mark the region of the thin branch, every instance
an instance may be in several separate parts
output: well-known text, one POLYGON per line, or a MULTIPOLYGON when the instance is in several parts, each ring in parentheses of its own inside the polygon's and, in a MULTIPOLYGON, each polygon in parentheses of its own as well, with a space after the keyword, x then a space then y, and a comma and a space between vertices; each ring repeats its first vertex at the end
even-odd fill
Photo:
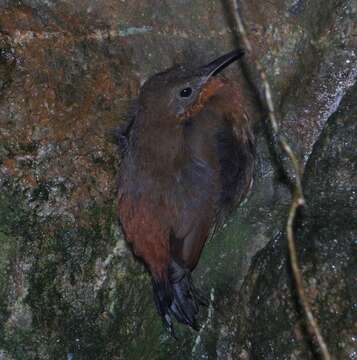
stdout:
MULTIPOLYGON (((325 341, 322 336, 318 325, 313 315, 304 290, 303 280, 299 266, 296 251, 294 229, 293 229, 297 211, 300 207, 304 206, 305 202, 303 194, 301 179, 303 172, 300 162, 285 138, 280 132, 269 83, 265 72, 260 62, 256 58, 255 65, 259 74, 262 86, 264 90, 265 100, 266 106, 268 110, 270 123, 273 133, 277 138, 279 144, 290 160, 295 174, 295 180, 293 184, 292 197, 292 201, 289 210, 286 227, 289 255, 292 269, 299 298, 309 325, 309 330, 312 336, 315 336, 324 360, 332 360, 325 341)), ((248 37, 239 12, 237 0, 231 0, 232 4, 233 14, 241 38, 247 51, 252 53, 252 47, 248 37)))

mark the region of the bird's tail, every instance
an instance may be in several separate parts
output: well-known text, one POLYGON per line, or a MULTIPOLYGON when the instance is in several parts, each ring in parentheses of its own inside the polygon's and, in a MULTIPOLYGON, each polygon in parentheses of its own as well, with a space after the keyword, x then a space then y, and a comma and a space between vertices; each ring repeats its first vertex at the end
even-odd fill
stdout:
POLYGON ((153 278, 153 290, 155 303, 159 314, 162 318, 164 324, 173 337, 175 337, 172 319, 172 315, 180 322, 188 325, 197 331, 199 329, 196 317, 199 310, 199 305, 207 306, 208 302, 199 292, 194 286, 192 280, 190 271, 182 267, 175 262, 172 262, 169 267, 168 275, 168 279, 157 281, 153 278))

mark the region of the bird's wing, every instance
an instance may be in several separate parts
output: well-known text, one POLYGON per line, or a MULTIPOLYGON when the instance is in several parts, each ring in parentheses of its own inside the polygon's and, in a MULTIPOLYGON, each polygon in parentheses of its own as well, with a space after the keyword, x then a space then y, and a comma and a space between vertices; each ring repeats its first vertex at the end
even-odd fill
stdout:
POLYGON ((190 146, 189 151, 192 160, 186 175, 185 171, 181 180, 183 190, 182 195, 175 194, 175 198, 172 203, 176 204, 179 209, 177 213, 178 222, 174 225, 171 246, 173 256, 189 265, 191 269, 196 265, 205 242, 223 222, 225 218, 244 198, 247 194, 251 185, 254 167, 255 149, 253 133, 250 129, 248 116, 243 112, 227 112, 224 117, 219 117, 216 111, 208 110, 196 115, 192 120, 187 131, 187 142, 190 146))
POLYGON ((221 220, 243 201, 247 195, 252 185, 255 157, 255 141, 253 133, 250 127, 250 120, 247 113, 240 113, 234 112, 226 114, 226 124, 220 128, 217 136, 218 152, 220 167, 221 189, 218 218, 221 220))

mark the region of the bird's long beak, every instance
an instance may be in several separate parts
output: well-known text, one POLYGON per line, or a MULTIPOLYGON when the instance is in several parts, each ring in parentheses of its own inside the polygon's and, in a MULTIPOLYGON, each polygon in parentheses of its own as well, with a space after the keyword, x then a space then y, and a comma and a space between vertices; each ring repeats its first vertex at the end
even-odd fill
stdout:
POLYGON ((229 65, 236 60, 240 58, 244 55, 244 50, 240 49, 237 49, 218 58, 214 60, 208 64, 201 67, 200 69, 200 73, 208 79, 210 77, 215 75, 225 68, 229 65))

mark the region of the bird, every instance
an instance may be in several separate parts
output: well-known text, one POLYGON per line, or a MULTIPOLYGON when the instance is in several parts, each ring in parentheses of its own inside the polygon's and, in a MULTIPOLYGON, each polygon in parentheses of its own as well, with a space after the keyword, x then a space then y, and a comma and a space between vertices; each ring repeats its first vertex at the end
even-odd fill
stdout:
POLYGON ((222 224, 227 216, 246 196, 252 186, 254 171, 255 145, 249 101, 244 96, 238 84, 221 75, 222 70, 243 56, 244 50, 236 49, 202 66, 178 65, 152 76, 141 86, 134 112, 127 128, 118 130, 117 136, 121 157, 118 180, 117 207, 118 218, 125 238, 135 257, 143 263, 151 276, 154 302, 165 328, 175 338, 174 319, 196 330, 200 329, 197 320, 200 306, 208 306, 207 300, 194 285, 191 274, 198 262, 205 243, 222 224))

